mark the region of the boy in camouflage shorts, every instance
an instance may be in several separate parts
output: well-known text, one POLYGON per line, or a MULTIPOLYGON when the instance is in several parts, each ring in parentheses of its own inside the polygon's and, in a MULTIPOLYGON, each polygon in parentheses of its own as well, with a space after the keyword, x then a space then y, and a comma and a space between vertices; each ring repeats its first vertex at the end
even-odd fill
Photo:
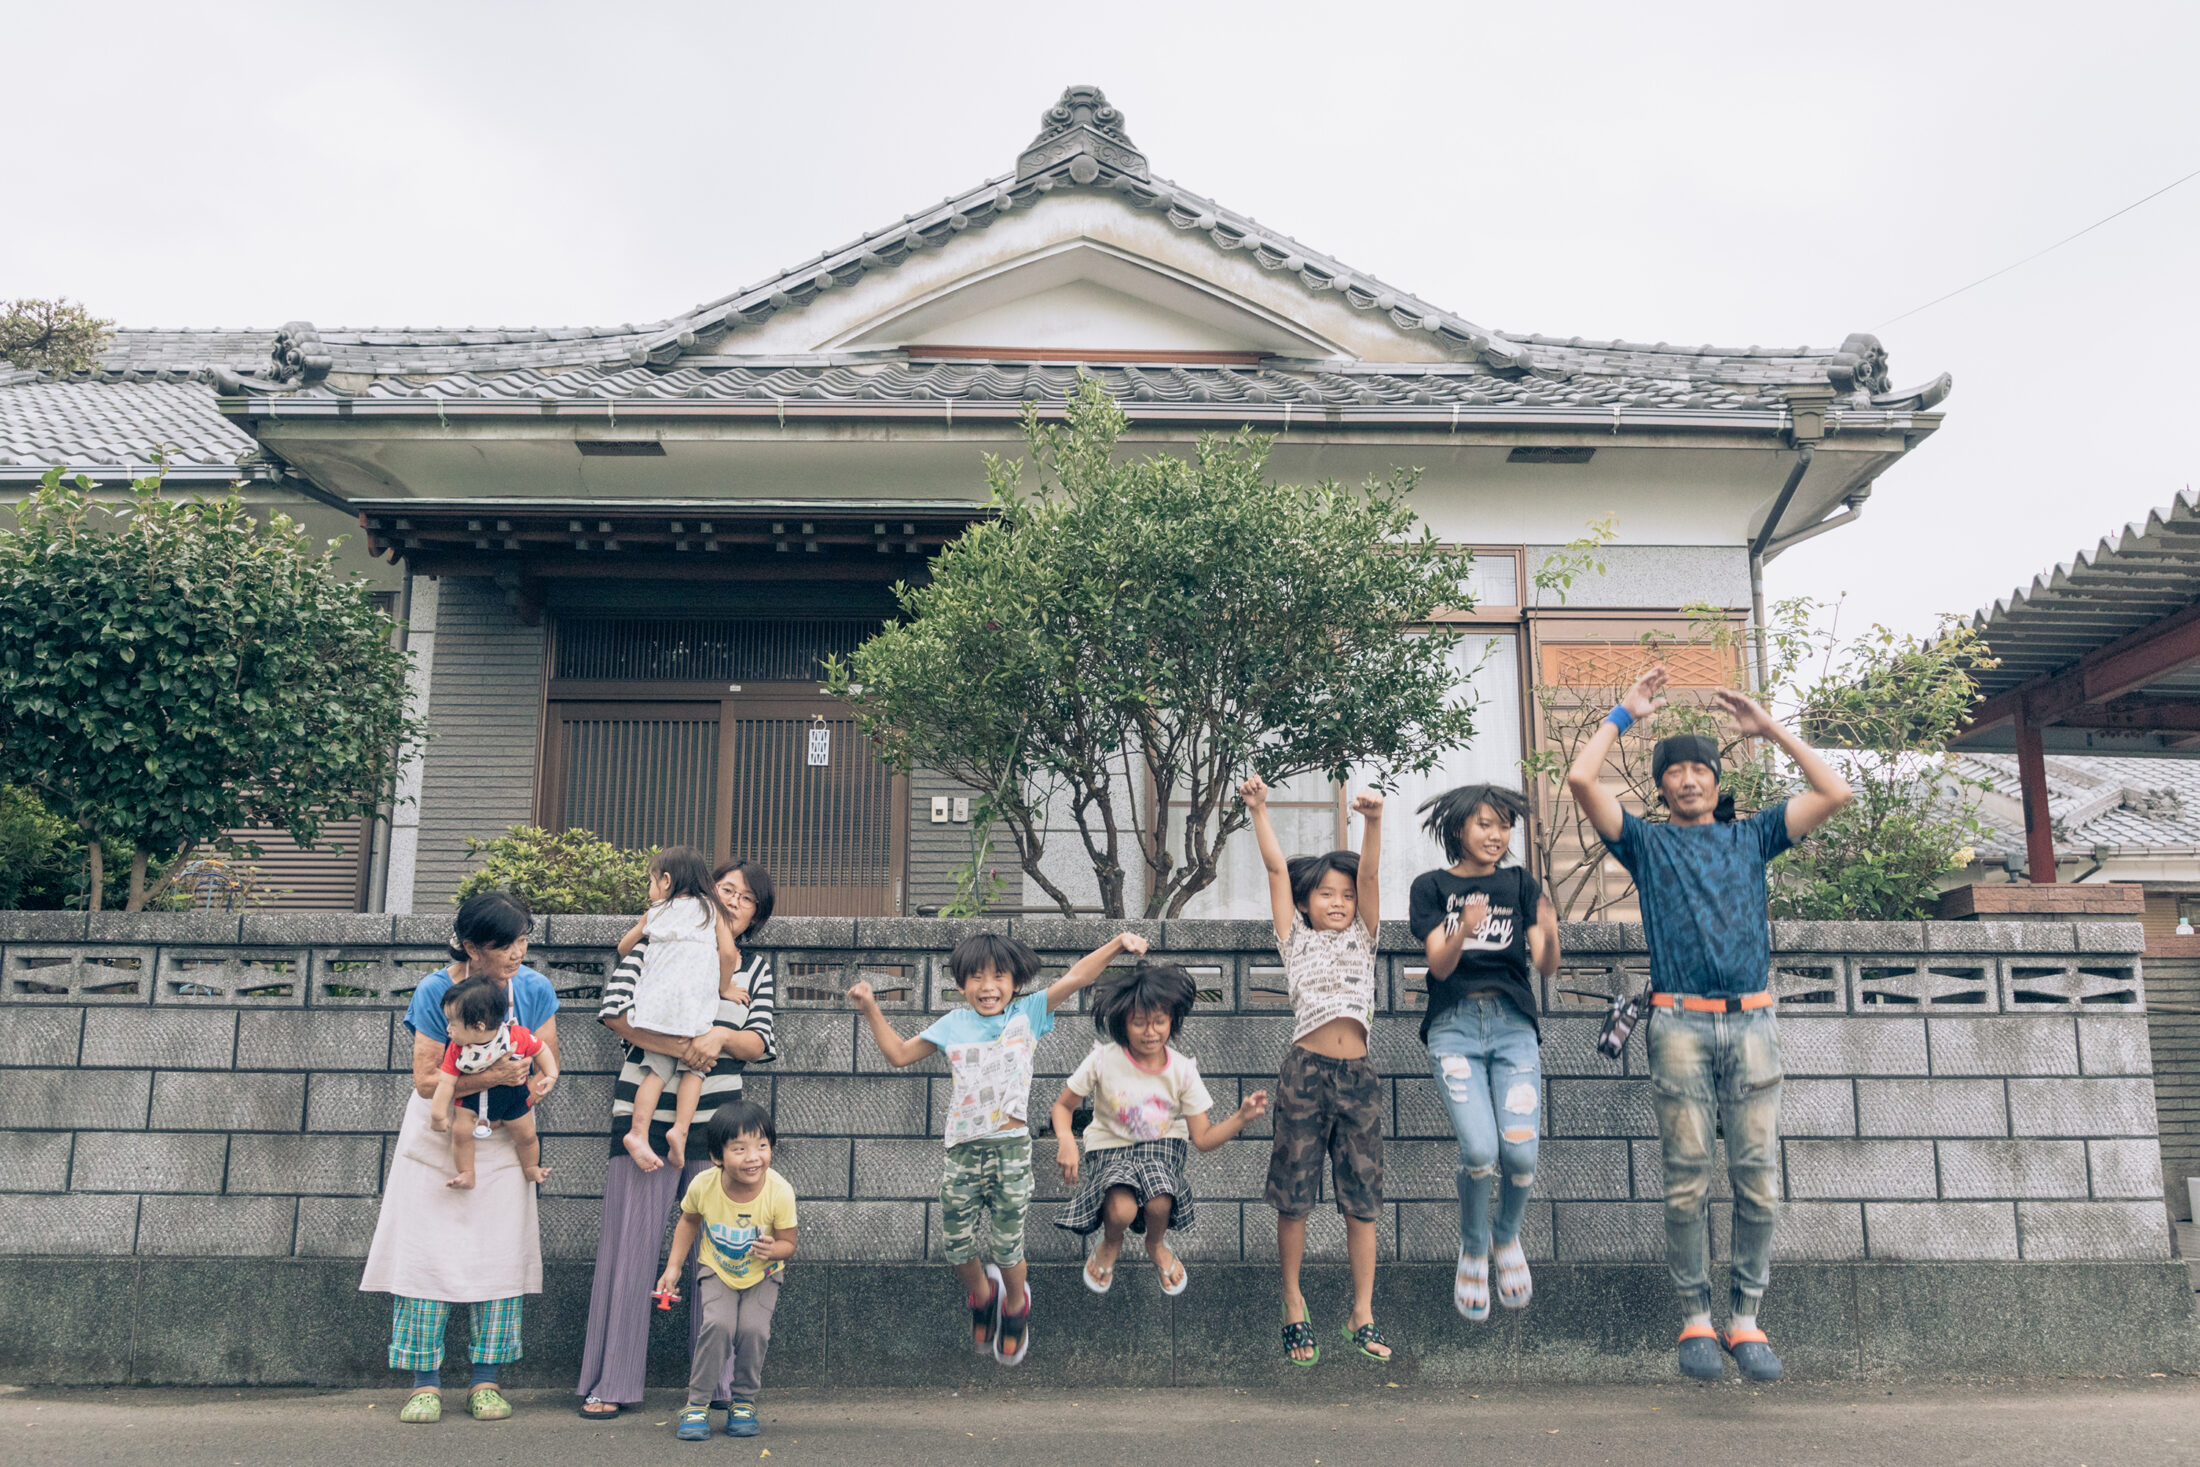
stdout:
POLYGON ((949 969, 968 1006, 943 1015, 914 1038, 905 1038, 888 1023, 868 983, 858 983, 849 990, 884 1058, 902 1068, 945 1050, 953 1078, 943 1130, 947 1153, 940 1197, 944 1252, 965 1286, 976 1349, 1004 1364, 1020 1364, 1029 1348, 1031 1306, 1022 1233, 1033 1186, 1030 1133, 1026 1122, 1037 1040, 1053 1028, 1052 1011, 1095 980, 1117 954, 1146 952, 1145 939, 1124 933, 1082 958, 1044 991, 1017 996, 1039 971, 1040 959, 1028 946, 1009 937, 984 932, 962 940, 949 956, 949 969), (988 1213, 992 1263, 980 1263, 978 1215, 988 1213))

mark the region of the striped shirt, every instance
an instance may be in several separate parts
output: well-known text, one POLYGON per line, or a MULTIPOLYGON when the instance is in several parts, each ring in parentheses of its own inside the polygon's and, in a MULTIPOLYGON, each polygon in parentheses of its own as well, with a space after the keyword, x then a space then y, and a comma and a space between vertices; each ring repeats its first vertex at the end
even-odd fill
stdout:
MULTIPOLYGON (((749 992, 750 1000, 745 1006, 721 999, 714 1024, 716 1028, 756 1033, 763 1039, 763 1063, 777 1058, 774 1025, 775 985, 770 956, 749 950, 735 981, 749 992)), ((609 1154, 615 1158, 626 1154, 622 1139, 631 1127, 636 1092, 647 1074, 640 1049, 629 1044, 615 1084, 609 1154)), ((693 1123, 698 1130, 722 1103, 741 1095, 747 1061, 723 1053, 712 1071, 704 1077, 693 1123)), ((619 964, 605 984, 598 1012, 599 1021, 626 1017, 632 1008, 633 990, 647 942, 646 936, 619 964)), ((662 1153, 666 1146, 666 1134, 678 1115, 676 1085, 665 1085, 650 1126, 651 1147, 662 1153)))

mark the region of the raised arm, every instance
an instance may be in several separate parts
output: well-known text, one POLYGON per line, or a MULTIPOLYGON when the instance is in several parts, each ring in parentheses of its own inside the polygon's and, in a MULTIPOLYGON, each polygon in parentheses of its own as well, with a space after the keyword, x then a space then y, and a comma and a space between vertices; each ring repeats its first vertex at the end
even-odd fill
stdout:
POLYGON ((904 1038, 888 1023, 869 982, 858 982, 848 990, 848 996, 866 1020, 875 1043, 888 1062, 898 1068, 913 1065, 937 1052, 937 1046, 930 1041, 919 1038, 904 1038))
MULTIPOLYGON (((1603 787, 1602 778, 1607 759, 1622 730, 1607 716, 1581 748, 1566 775, 1567 788, 1599 836, 1609 843, 1620 838, 1625 814, 1619 800, 1603 787)), ((1618 705, 1634 720, 1646 719, 1665 703, 1661 694, 1669 676, 1664 664, 1655 665, 1639 677, 1618 705)))
POLYGON ((1842 775, 1757 703, 1740 692, 1722 689, 1716 694, 1719 707, 1739 734, 1767 738, 1799 767, 1809 784, 1808 790, 1789 799, 1786 808, 1786 830, 1791 841, 1800 841, 1852 800, 1852 791, 1842 775))
POLYGON ((1267 874, 1274 927, 1279 943, 1287 942, 1297 919, 1296 906, 1293 899, 1287 859, 1273 829, 1267 809, 1269 788, 1257 774, 1248 778, 1240 787, 1240 795, 1250 812, 1258 846, 1267 874))
POLYGON ((1356 909, 1360 920, 1373 940, 1379 933, 1379 914, 1382 796, 1373 792, 1364 792, 1354 798, 1352 809, 1363 818, 1363 833, 1358 872, 1356 909))
POLYGON ((1047 1009, 1051 1013, 1076 992, 1094 982, 1117 955, 1126 952, 1141 956, 1148 951, 1148 940, 1139 934, 1125 932, 1118 934, 1107 943, 1081 958, 1047 989, 1047 1009))

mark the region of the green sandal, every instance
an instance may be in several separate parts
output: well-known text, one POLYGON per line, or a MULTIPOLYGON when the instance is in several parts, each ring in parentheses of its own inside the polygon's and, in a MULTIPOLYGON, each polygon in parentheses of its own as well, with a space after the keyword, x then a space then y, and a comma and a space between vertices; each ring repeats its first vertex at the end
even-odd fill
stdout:
POLYGON ((476 1420, 504 1420, 513 1416, 513 1408, 494 1385, 485 1384, 474 1388, 469 1393, 469 1411, 476 1420))
POLYGON ((1370 1323, 1354 1329, 1348 1325, 1340 1326, 1340 1336, 1354 1346, 1363 1357, 1381 1363, 1389 1363, 1393 1357, 1387 1354, 1377 1354, 1369 1346, 1381 1344, 1387 1347, 1389 1343, 1376 1325, 1370 1323))
POLYGON ((440 1421, 442 1410, 442 1399, 439 1391, 432 1388, 424 1388, 415 1392, 401 1409, 399 1420, 405 1423, 434 1423, 440 1421))
POLYGON ((1315 1341, 1310 1319, 1291 1321, 1286 1319, 1281 1328, 1281 1336, 1286 1359, 1291 1364, 1302 1367, 1312 1367, 1320 1362, 1320 1347, 1315 1341), (1312 1353, 1305 1359, 1298 1358, 1290 1352, 1301 1348, 1311 1349, 1312 1353))

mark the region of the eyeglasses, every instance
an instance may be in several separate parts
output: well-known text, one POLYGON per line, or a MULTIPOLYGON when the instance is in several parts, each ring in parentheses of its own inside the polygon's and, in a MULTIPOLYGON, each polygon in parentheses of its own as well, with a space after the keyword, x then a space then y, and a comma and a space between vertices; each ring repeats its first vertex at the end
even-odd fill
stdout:
POLYGON ((721 899, 728 905, 744 904, 753 906, 757 900, 752 893, 745 891, 738 891, 731 894, 721 894, 721 899))

